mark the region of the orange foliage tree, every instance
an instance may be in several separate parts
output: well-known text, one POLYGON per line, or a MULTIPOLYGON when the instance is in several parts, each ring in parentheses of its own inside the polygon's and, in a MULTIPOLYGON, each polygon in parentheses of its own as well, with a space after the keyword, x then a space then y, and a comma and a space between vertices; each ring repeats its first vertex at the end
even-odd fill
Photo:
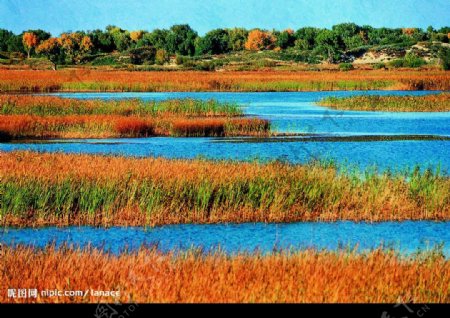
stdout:
POLYGON ((22 40, 24 45, 26 49, 28 54, 28 58, 30 58, 30 53, 32 48, 34 48, 38 45, 39 41, 38 37, 35 33, 29 32, 24 32, 22 40))
POLYGON ((51 38, 41 43, 36 49, 37 53, 41 54, 47 57, 52 64, 52 68, 56 71, 57 63, 60 59, 63 53, 62 48, 60 44, 59 39, 55 38, 51 38))
POLYGON ((248 38, 245 44, 245 49, 249 50, 258 51, 268 49, 273 49, 276 39, 271 33, 262 31, 257 29, 256 29, 254 30, 253 30, 249 33, 248 38))
POLYGON ((80 51, 84 52, 82 53, 86 53, 88 52, 93 48, 93 44, 90 37, 88 36, 84 36, 81 41, 80 47, 80 51))
POLYGON ((61 47, 64 51, 67 56, 71 61, 76 63, 80 61, 81 55, 88 52, 93 46, 93 44, 90 38, 79 33, 63 33, 58 40, 61 47))
POLYGON ((415 28, 403 28, 402 31, 403 34, 410 36, 411 36, 418 30, 415 28))

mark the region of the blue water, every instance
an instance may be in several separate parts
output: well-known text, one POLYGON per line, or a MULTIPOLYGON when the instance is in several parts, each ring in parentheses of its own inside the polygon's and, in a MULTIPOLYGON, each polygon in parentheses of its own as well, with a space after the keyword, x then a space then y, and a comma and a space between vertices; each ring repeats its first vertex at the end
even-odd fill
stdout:
POLYGON ((375 165, 381 170, 389 168, 393 170, 402 170, 417 164, 423 167, 435 167, 440 164, 442 171, 450 171, 450 141, 399 141, 351 142, 274 142, 270 143, 252 142, 239 142, 210 138, 178 138, 156 137, 154 138, 91 140, 77 140, 47 143, 19 144, 12 143, 0 144, 0 150, 6 151, 17 150, 27 150, 76 153, 118 154, 130 156, 148 156, 174 158, 195 158, 199 157, 242 160, 257 160, 266 161, 275 159, 298 163, 304 163, 314 159, 334 159, 339 163, 344 164, 348 163, 353 167, 364 168, 375 165))
MULTIPOLYGON (((220 159, 253 160, 285 160, 295 163, 302 163, 315 159, 333 159, 339 163, 358 167, 363 169, 369 166, 376 166, 383 170, 389 168, 393 170, 402 170, 418 165, 425 168, 439 166, 444 171, 450 171, 450 140, 355 141, 350 139, 343 141, 292 140, 291 138, 272 139, 268 142, 250 138, 230 138, 226 139, 208 138, 158 138, 88 140, 65 140, 35 143, 0 143, 0 151, 23 150, 49 151, 53 152, 117 154, 131 156, 152 156, 172 158, 191 158, 202 157, 220 159)), ((139 98, 146 100, 161 100, 179 98, 213 99, 235 102, 242 105, 246 114, 270 119, 276 131, 315 134, 320 136, 427 135, 450 137, 450 112, 436 113, 402 113, 338 111, 318 106, 314 103, 327 96, 346 96, 366 94, 391 95, 418 95, 433 94, 437 92, 416 91, 412 92, 398 91, 339 91, 335 92, 256 93, 69 93, 60 93, 55 95, 70 98, 89 99, 93 98, 108 99, 139 98)))
POLYGON ((57 246, 64 243, 82 247, 89 245, 114 253, 118 253, 124 249, 135 250, 144 245, 158 244, 158 248, 163 251, 182 251, 193 247, 202 248, 206 252, 220 248, 224 252, 230 254, 241 252, 252 252, 256 250, 266 253, 278 249, 299 249, 310 248, 334 250, 342 248, 355 248, 359 251, 365 251, 377 248, 381 246, 392 248, 403 254, 409 254, 422 250, 428 250, 440 244, 444 244, 443 252, 446 257, 450 257, 450 222, 409 221, 403 222, 359 223, 341 221, 336 223, 310 222, 283 224, 245 223, 241 224, 193 225, 192 224, 163 226, 154 228, 132 227, 113 227, 108 229, 91 227, 67 227, 63 228, 51 227, 35 229, 29 228, 20 229, 6 228, 0 235, 0 242, 7 245, 21 244, 42 247, 54 242, 57 246))
POLYGON ((246 114, 269 119, 273 124, 275 131, 285 132, 322 133, 343 135, 392 134, 426 134, 450 136, 450 112, 432 113, 401 113, 346 111, 335 110, 314 104, 324 97, 332 96, 341 97, 359 95, 409 95, 420 96, 439 93, 435 91, 336 91, 334 92, 285 92, 251 93, 184 92, 180 93, 58 93, 54 95, 67 98, 90 99, 96 98, 101 99, 116 99, 137 98, 145 100, 160 100, 184 98, 190 98, 207 100, 212 99, 224 102, 235 102, 242 105, 246 114))

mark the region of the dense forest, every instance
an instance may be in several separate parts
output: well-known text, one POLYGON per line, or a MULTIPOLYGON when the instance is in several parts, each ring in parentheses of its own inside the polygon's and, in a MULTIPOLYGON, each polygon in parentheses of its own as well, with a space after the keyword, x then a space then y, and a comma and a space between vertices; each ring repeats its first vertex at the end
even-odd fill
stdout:
POLYGON ((196 58, 239 52, 273 52, 280 59, 313 64, 325 61, 332 63, 346 63, 370 50, 383 50, 403 58, 397 61, 398 66, 415 67, 425 63, 417 54, 406 54, 406 50, 419 43, 427 43, 427 50, 433 51, 442 61, 444 69, 448 69, 449 45, 450 27, 444 27, 437 30, 430 26, 425 30, 418 28, 376 28, 369 26, 360 26, 353 23, 342 23, 327 29, 311 27, 303 27, 297 30, 288 29, 283 31, 239 28, 212 30, 201 36, 187 24, 175 25, 168 29, 156 29, 150 32, 142 30, 128 31, 116 26, 107 26, 105 30, 64 32, 58 37, 53 37, 50 33, 43 30, 29 30, 16 34, 5 29, 0 29, 0 61, 10 61, 41 57, 47 58, 54 66, 59 65, 89 64, 94 65, 110 65, 119 64, 124 58, 130 64, 162 65, 168 63, 171 58, 178 64, 195 65, 196 58))

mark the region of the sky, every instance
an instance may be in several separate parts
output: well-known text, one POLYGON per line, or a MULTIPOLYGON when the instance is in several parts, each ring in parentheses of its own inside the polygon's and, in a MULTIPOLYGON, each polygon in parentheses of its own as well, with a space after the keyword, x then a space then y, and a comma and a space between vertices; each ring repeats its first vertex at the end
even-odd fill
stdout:
POLYGON ((128 30, 167 28, 174 24, 187 23, 202 35, 212 29, 222 27, 235 27, 275 29, 282 30, 288 28, 297 29, 304 26, 327 27, 344 22, 354 22, 361 25, 367 24, 376 27, 418 27, 425 28, 430 25, 436 28, 450 25, 450 0, 296 0, 131 0, 122 1, 108 0, 0 0, 0 27, 19 33, 24 30, 40 28, 49 31, 55 36, 67 31, 101 29, 108 25, 116 25, 128 30))

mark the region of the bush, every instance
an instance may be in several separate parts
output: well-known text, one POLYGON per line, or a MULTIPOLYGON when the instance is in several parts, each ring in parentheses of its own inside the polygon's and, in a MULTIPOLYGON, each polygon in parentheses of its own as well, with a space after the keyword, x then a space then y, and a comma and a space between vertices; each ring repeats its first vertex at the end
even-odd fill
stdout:
POLYGON ((416 68, 420 67, 426 64, 426 61, 422 58, 410 52, 406 54, 404 58, 397 59, 392 61, 390 65, 395 68, 405 67, 416 68))
POLYGON ((450 48, 441 47, 439 54, 439 58, 441 59, 442 66, 444 70, 449 70, 450 68, 450 48))
POLYGON ((353 64, 349 63, 340 63, 339 66, 339 70, 344 71, 349 71, 354 69, 354 68, 353 64))
POLYGON ((177 54, 175 59, 175 63, 178 65, 180 65, 184 64, 185 60, 183 56, 177 54))
POLYGON ((385 69, 386 67, 387 66, 383 63, 377 63, 373 64, 372 68, 375 69, 385 69))
POLYGON ((95 66, 102 66, 113 65, 117 65, 118 63, 117 59, 113 56, 109 55, 110 56, 105 56, 99 57, 92 61, 92 65, 95 66))
POLYGON ((266 59, 262 59, 254 62, 254 65, 259 68, 269 68, 277 66, 277 65, 276 61, 266 59))
POLYGON ((398 59, 396 59, 390 62, 389 65, 394 68, 399 68, 404 67, 404 59, 402 58, 398 59))
POLYGON ((128 52, 130 56, 131 62, 133 64, 154 64, 155 60, 156 53, 156 49, 152 47, 148 46, 144 47, 142 47, 134 49, 129 50, 128 52))
POLYGON ((423 58, 419 57, 416 55, 411 53, 407 53, 404 58, 405 64, 406 67, 417 68, 422 66, 426 64, 426 62, 423 58))
POLYGON ((159 49, 156 51, 155 62, 156 64, 161 65, 165 64, 165 63, 169 62, 169 57, 168 53, 164 50, 163 49, 159 49))
POLYGON ((204 71, 214 71, 216 67, 215 63, 213 62, 205 61, 207 62, 202 62, 196 65, 195 67, 197 70, 204 71))

